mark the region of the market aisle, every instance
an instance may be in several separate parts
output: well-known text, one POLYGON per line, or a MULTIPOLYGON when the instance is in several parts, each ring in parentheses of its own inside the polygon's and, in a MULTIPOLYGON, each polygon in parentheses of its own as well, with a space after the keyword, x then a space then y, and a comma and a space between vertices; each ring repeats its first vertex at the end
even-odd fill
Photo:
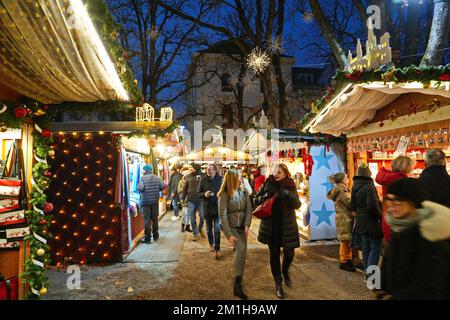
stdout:
MULTIPOLYGON (((81 290, 67 290, 66 283, 68 275, 63 271, 49 271, 51 285, 47 299, 172 299, 203 300, 207 299, 224 300, 235 299, 232 293, 232 260, 233 250, 222 236, 222 257, 218 262, 209 251, 207 242, 204 238, 196 242, 192 242, 192 234, 183 234, 179 232, 179 221, 172 223, 170 212, 161 220, 161 236, 158 242, 148 245, 140 245, 124 262, 107 266, 83 267, 82 272, 81 290), (133 289, 128 292, 129 286, 133 289)), ((364 286, 361 273, 347 273, 339 270, 337 261, 338 245, 323 245, 305 244, 301 249, 297 250, 291 273, 295 288, 286 288, 287 299, 356 299, 360 300, 371 299, 371 295, 364 286)), ((252 299, 275 299, 273 281, 270 273, 268 249, 257 241, 256 236, 258 221, 254 220, 250 237, 247 264, 244 281, 245 290, 252 299)))

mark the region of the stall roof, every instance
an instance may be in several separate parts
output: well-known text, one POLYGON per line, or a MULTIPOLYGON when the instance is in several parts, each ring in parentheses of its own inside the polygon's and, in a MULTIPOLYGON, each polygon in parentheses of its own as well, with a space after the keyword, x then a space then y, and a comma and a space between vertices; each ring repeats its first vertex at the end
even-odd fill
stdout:
POLYGON ((121 81, 113 63, 81 0, 23 1, 0 0, 0 82, 7 85, 13 84, 13 89, 22 95, 36 100, 42 103, 56 104, 66 101, 88 102, 113 100, 126 101, 130 98, 121 81))
POLYGON ((385 107, 401 95, 408 93, 416 93, 430 95, 437 95, 450 99, 449 82, 432 82, 430 88, 424 89, 422 83, 415 82, 398 84, 379 82, 372 82, 363 84, 349 84, 304 128, 312 133, 320 133, 331 134, 337 136, 348 133, 352 130, 361 126, 365 121, 369 121, 373 119, 377 111, 385 107))

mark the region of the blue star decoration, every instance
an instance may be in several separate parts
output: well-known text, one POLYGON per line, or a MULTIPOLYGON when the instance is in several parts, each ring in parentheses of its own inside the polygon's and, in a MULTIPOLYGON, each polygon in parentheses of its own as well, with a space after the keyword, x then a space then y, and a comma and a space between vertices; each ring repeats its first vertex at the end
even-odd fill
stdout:
POLYGON ((325 148, 322 148, 320 154, 312 157, 317 165, 316 170, 318 170, 323 166, 324 166, 329 169, 331 169, 330 166, 329 162, 333 156, 334 155, 326 155, 325 150, 325 148))
POLYGON ((322 187, 323 185, 326 189, 327 193, 331 190, 332 190, 333 186, 327 179, 325 183, 322 183, 322 187))
POLYGON ((322 223, 326 223, 331 226, 330 215, 331 217, 334 213, 334 211, 328 211, 326 207, 324 202, 320 211, 311 211, 318 217, 317 226, 318 226, 322 223))

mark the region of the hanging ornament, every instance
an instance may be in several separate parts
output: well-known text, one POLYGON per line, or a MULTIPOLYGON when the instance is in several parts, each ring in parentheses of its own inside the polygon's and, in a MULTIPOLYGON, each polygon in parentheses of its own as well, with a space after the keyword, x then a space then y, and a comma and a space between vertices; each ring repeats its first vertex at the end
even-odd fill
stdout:
POLYGON ((442 74, 440 77, 439 75, 439 80, 442 81, 450 81, 450 73, 446 73, 448 74, 442 74))
POLYGON ((55 151, 51 149, 51 150, 48 151, 48 155, 51 157, 55 156, 55 151))
POLYGON ((14 114, 16 118, 25 118, 27 115, 27 110, 25 108, 21 107, 18 107, 14 109, 14 114))
POLYGON ((269 49, 272 54, 278 54, 282 52, 283 50, 283 41, 281 37, 274 37, 270 40, 269 45, 269 49))
POLYGON ((47 288, 44 287, 39 290, 39 294, 42 296, 47 294, 48 291, 47 288))
POLYGON ((9 129, 8 128, 5 124, 1 123, 3 124, 0 124, 0 132, 5 132, 9 129))
POLYGON ((391 121, 395 121, 398 117, 397 111, 395 109, 391 110, 391 111, 389 115, 389 117, 391 121))
POLYGON ((49 106, 48 105, 44 105, 43 108, 46 112, 49 108, 49 106))
POLYGON ((42 109, 38 109, 34 114, 37 116, 41 116, 46 114, 46 112, 42 109))
POLYGON ((39 222, 40 225, 46 225, 47 224, 47 220, 43 218, 43 220, 42 218, 39 222))
POLYGON ((51 130, 47 129, 43 129, 45 130, 42 130, 41 135, 43 138, 51 138, 53 134, 51 130))
POLYGON ((52 203, 46 203, 43 208, 43 209, 45 213, 49 213, 53 211, 54 207, 52 203))
POLYGON ((258 47, 255 47, 250 54, 247 59, 247 63, 248 67, 255 71, 256 73, 260 73, 264 72, 267 67, 268 67, 270 63, 270 59, 269 55, 258 47))
POLYGON ((441 102, 437 99, 433 99, 430 105, 429 104, 429 109, 432 113, 436 111, 441 105, 441 102))
POLYGON ((119 35, 117 31, 116 33, 115 29, 110 35, 111 39, 115 40, 117 39, 119 35))
POLYGON ((412 102, 411 102, 408 108, 409 113, 408 116, 411 116, 412 114, 416 114, 417 112, 418 107, 416 103, 414 101, 412 102))
POLYGON ((8 107, 4 104, 3 104, 1 109, 0 110, 0 114, 1 114, 7 111, 8 107))
POLYGON ((52 174, 51 171, 47 170, 44 172, 44 176, 49 177, 51 177, 52 174))
POLYGON ((45 250, 42 248, 38 249, 36 252, 37 256, 41 257, 45 254, 45 250))
POLYGON ((138 86, 139 83, 137 79, 133 79, 135 80, 133 82, 135 86, 138 86))

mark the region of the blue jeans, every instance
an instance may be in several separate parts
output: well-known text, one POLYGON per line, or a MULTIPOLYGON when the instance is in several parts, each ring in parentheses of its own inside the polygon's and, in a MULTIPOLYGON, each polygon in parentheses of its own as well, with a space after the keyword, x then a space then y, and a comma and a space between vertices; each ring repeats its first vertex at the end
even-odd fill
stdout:
POLYGON ((178 198, 176 197, 174 198, 172 198, 172 204, 175 218, 176 217, 180 216, 179 215, 178 198))
POLYGON ((217 215, 217 217, 213 217, 208 215, 205 216, 206 224, 206 228, 208 239, 209 244, 214 247, 215 252, 216 251, 220 251, 220 244, 221 228, 221 224, 220 219, 217 215))
POLYGON ((188 206, 189 216, 191 220, 191 225, 194 237, 195 235, 196 237, 199 233, 199 229, 200 231, 203 227, 204 223, 204 216, 203 207, 201 201, 190 201, 189 203, 188 201, 188 206), (197 225, 196 214, 197 210, 199 212, 200 220, 200 222, 198 226, 197 225))
POLYGON ((362 236, 362 245, 363 261, 363 265, 365 272, 369 266, 378 265, 379 260, 381 251, 382 238, 371 236, 370 234, 364 233, 362 236))

